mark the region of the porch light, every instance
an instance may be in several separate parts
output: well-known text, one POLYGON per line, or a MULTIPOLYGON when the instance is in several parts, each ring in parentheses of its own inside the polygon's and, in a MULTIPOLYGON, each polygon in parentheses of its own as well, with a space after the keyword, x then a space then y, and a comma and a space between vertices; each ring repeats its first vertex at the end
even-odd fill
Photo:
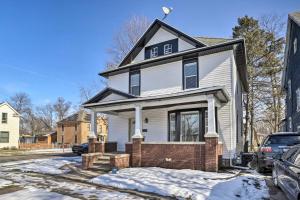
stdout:
POLYGON ((148 123, 149 119, 148 121, 148 118, 145 118, 144 122, 147 123, 148 123))

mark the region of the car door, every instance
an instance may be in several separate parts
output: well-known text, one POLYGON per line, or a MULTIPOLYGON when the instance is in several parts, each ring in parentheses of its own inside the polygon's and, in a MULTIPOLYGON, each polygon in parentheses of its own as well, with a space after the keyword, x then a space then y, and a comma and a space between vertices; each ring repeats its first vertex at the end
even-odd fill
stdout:
POLYGON ((300 146, 297 151, 290 160, 289 173, 290 180, 289 184, 290 190, 292 194, 292 195, 296 200, 300 192, 299 185, 300 177, 299 179, 300 171, 300 146))
POLYGON ((299 148, 295 147, 293 147, 283 155, 283 165, 284 170, 282 172, 280 179, 281 179, 280 181, 282 189, 287 193, 289 194, 287 195, 293 198, 293 199, 296 198, 296 194, 295 190, 297 189, 297 184, 295 181, 295 167, 293 161, 294 163, 294 157, 299 150, 299 148))
POLYGON ((296 152, 297 152, 298 148, 294 148, 296 147, 292 148, 282 155, 282 162, 280 162, 280 166, 281 170, 278 170, 280 174, 278 174, 278 180, 282 188, 288 195, 292 195, 293 191, 291 191, 292 185, 292 181, 290 177, 291 172, 290 169, 291 162, 290 162, 296 152))

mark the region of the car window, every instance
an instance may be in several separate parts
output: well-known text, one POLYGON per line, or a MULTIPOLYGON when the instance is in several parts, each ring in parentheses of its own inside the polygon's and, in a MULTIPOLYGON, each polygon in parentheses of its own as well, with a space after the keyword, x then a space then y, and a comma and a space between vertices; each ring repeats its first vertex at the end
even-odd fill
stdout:
POLYGON ((298 148, 292 148, 290 149, 286 152, 284 153, 282 157, 284 161, 285 160, 291 162, 293 162, 293 157, 296 152, 297 152, 298 148))
POLYGON ((292 146, 298 144, 300 144, 300 136, 298 135, 272 135, 265 141, 264 145, 266 146, 276 144, 281 145, 292 146))

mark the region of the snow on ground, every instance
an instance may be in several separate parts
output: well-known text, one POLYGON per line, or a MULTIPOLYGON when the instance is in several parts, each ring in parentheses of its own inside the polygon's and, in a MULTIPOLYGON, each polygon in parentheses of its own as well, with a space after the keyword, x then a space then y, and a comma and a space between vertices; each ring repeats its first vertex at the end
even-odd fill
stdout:
POLYGON ((81 157, 77 156, 79 157, 68 157, 60 158, 40 159, 36 159, 21 161, 10 162, 6 163, 0 164, 0 167, 7 167, 5 168, 12 170, 10 169, 20 170, 24 172, 32 172, 48 174, 62 174, 71 171, 68 169, 62 167, 69 164, 79 164, 81 161, 81 157))
POLYGON ((72 149, 70 148, 64 148, 66 149, 58 148, 55 148, 51 149, 40 149, 25 151, 25 153, 38 153, 36 154, 41 153, 68 153, 72 152, 72 149))
POLYGON ((2 188, 13 184, 13 182, 8 180, 2 179, 0 177, 0 188, 2 188))
POLYGON ((66 163, 77 162, 81 161, 80 157, 66 157, 62 158, 40 159, 35 160, 19 161, 0 164, 0 192, 2 183, 5 191, 5 186, 14 185, 24 189, 16 192, 0 195, 0 199, 15 199, 19 200, 21 196, 22 199, 39 200, 49 199, 66 200, 73 199, 72 196, 81 199, 99 199, 103 200, 122 199, 126 200, 143 199, 129 194, 95 187, 87 184, 60 179, 44 174, 49 174, 49 169, 51 173, 60 173, 59 168, 66 163), (22 171, 33 171, 42 174, 35 174, 25 173, 22 171), (37 169, 42 168, 39 170, 33 170, 35 166, 37 169), (44 165, 49 164, 48 168, 44 165), (21 168, 25 168, 27 170, 22 170, 21 168))
POLYGON ((197 200, 202 200, 206 199, 211 200, 232 200, 236 199, 259 200, 269 197, 268 190, 264 178, 256 174, 245 174, 238 176, 228 173, 220 173, 206 172, 194 170, 177 170, 152 167, 150 168, 128 168, 120 170, 117 174, 107 174, 99 176, 90 181, 94 183, 111 186, 124 189, 130 189, 155 193, 165 196, 172 196, 180 199, 189 198, 197 200))
POLYGON ((55 200, 74 200, 78 198, 74 198, 60 194, 53 192, 49 192, 45 190, 39 189, 23 189, 25 190, 21 190, 14 192, 2 195, 0 195, 0 199, 18 200, 22 199, 33 200, 50 200, 48 199, 55 200))

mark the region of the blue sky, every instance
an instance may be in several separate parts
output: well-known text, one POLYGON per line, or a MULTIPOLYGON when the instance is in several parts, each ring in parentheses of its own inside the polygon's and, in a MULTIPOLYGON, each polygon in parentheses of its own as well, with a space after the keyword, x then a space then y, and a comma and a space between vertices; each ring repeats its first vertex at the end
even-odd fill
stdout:
POLYGON ((33 103, 37 105, 55 101, 58 96, 62 96, 77 105, 79 101, 79 87, 91 85, 95 81, 99 83, 99 91, 102 87, 99 80, 98 72, 102 71, 108 57, 107 50, 112 42, 112 38, 124 21, 134 15, 143 15, 152 20, 162 17, 161 6, 170 6, 174 8, 173 13, 167 18, 166 22, 186 33, 192 35, 223 37, 231 37, 232 28, 236 23, 238 17, 246 15, 258 17, 264 14, 276 13, 287 18, 287 14, 300 8, 300 0, 228 0, 224 1, 218 0, 201 1, 197 0, 127 0, 105 0, 0 0, 0 101, 5 100, 15 93, 22 91, 27 93, 31 96, 33 103))

